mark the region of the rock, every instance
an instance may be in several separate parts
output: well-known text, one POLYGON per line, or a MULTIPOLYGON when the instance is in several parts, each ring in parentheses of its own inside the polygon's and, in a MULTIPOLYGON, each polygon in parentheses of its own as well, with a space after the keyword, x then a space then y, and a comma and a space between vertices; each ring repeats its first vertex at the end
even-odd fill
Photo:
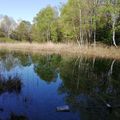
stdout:
POLYGON ((70 110, 69 106, 67 105, 63 105, 65 106, 60 106, 56 108, 57 112, 69 112, 70 110))

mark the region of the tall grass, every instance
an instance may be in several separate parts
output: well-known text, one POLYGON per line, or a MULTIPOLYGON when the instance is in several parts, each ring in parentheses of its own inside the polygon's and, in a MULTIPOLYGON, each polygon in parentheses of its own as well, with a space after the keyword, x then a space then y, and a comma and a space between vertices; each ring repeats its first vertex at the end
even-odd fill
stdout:
POLYGON ((31 43, 1 43, 0 45, 0 49, 13 51, 21 51, 25 52, 40 53, 50 53, 48 54, 53 53, 69 55, 83 55, 91 57, 100 57, 105 58, 120 59, 120 48, 118 48, 102 45, 97 45, 96 47, 85 45, 79 46, 76 44, 72 43, 68 43, 64 44, 65 43, 60 43, 54 44, 56 43, 47 42, 49 43, 40 43, 42 44, 35 43, 29 44, 31 43))

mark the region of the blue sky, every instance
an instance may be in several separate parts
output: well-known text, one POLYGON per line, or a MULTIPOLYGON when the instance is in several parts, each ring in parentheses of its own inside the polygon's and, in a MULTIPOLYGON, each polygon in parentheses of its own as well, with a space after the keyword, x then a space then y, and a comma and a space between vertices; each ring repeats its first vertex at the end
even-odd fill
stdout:
POLYGON ((41 9, 47 6, 48 5, 50 5, 58 7, 60 6, 60 3, 64 3, 68 0, 0 0, 0 14, 5 15, 7 15, 14 18, 15 20, 19 20, 22 19, 27 20, 32 22, 33 18, 40 10, 41 9))

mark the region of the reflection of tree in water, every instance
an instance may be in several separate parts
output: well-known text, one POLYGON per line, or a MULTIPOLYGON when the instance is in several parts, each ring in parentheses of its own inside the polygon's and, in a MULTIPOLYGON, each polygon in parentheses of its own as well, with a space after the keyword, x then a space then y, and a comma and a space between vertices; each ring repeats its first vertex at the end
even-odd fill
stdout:
MULTIPOLYGON (((51 83, 54 79, 55 81, 56 76, 60 68, 60 74, 62 79, 62 83, 58 90, 61 94, 67 93, 65 95, 65 99, 67 103, 71 106, 73 111, 80 111, 81 117, 81 118, 89 120, 90 119, 99 119, 97 118, 104 119, 113 119, 114 116, 116 120, 120 117, 119 115, 120 111, 115 109, 110 115, 106 108, 105 104, 108 103, 113 106, 120 105, 119 98, 120 100, 120 73, 119 75, 120 68, 120 64, 118 61, 104 60, 87 59, 82 57, 74 58, 66 58, 68 57, 63 58, 59 55, 49 55, 45 56, 37 55, 23 54, 19 53, 16 53, 12 54, 3 54, 1 55, 0 66, 0 70, 4 71, 3 70, 4 67, 6 71, 10 70, 16 66, 28 66, 34 63, 34 69, 38 76, 42 79, 48 83, 51 83)), ((19 77, 17 78, 9 77, 8 80, 4 80, 1 75, 0 78, 0 90, 1 94, 5 92, 13 92, 18 93, 20 92, 22 83, 19 77)), ((27 98, 24 99, 25 105, 27 101, 27 98)))
POLYGON ((48 83, 52 82, 53 81, 54 81, 57 76, 59 64, 61 60, 61 56, 59 55, 46 55, 48 56, 43 56, 39 58, 39 60, 38 64, 35 68, 35 70, 38 75, 38 77, 39 75, 41 79, 46 81, 48 83))
POLYGON ((43 55, 44 56, 40 55, 33 55, 35 54, 31 55, 30 53, 23 53, 19 52, 7 53, 6 55, 6 52, 2 52, 0 55, 1 55, 0 65, 0 69, 3 71, 9 71, 17 66, 22 67, 27 66, 31 66, 29 65, 34 64, 35 68, 35 72, 37 73, 39 77, 49 83, 54 80, 57 76, 59 65, 59 64, 61 60, 61 56, 59 55, 45 55, 47 56, 43 55))
POLYGON ((32 59, 33 59, 31 54, 29 53, 15 52, 14 53, 14 57, 17 57, 20 61, 22 66, 29 66, 33 63, 32 59))
POLYGON ((8 54, 4 56, 5 57, 1 59, 0 64, 0 69, 9 71, 13 68, 17 66, 20 66, 20 62, 18 58, 13 57, 13 55, 12 54, 8 54))
POLYGON ((0 77, 0 94, 7 92, 12 93, 14 92, 18 94, 20 93, 22 87, 22 83, 20 78, 16 76, 14 77, 10 77, 6 80, 4 77, 0 77))
POLYGON ((11 52, 6 54, 6 52, 1 52, 0 55, 0 59, 1 57, 0 62, 0 69, 7 69, 5 70, 9 71, 17 66, 21 67, 26 66, 30 66, 32 63, 32 55, 28 53, 15 52, 11 52))
POLYGON ((111 114, 110 116, 109 111, 106 110, 106 104, 108 103, 114 107, 116 107, 120 105, 119 98, 120 100, 120 80, 119 82, 120 76, 118 72, 120 71, 120 63, 116 61, 102 60, 95 60, 90 59, 90 60, 80 57, 81 58, 74 59, 72 58, 71 60, 69 59, 65 61, 63 61, 60 69, 61 71, 61 76, 63 80, 63 82, 58 90, 60 94, 65 93, 67 93, 65 98, 67 103, 68 103, 72 106, 74 110, 79 111, 80 111, 81 115, 87 118, 83 118, 85 119, 98 119, 99 116, 101 118, 99 119, 104 119, 108 117, 110 118, 108 119, 114 119, 111 117, 116 117, 116 119, 120 118, 119 113, 120 111, 115 109, 111 114), (117 73, 117 78, 116 76, 117 73))
MULTIPOLYGON (((9 102, 10 99, 14 100, 13 101, 13 104, 12 104, 10 100, 11 105, 13 105, 13 109, 14 109, 14 101, 16 102, 16 98, 19 102, 22 100, 22 104, 26 109, 26 106, 29 106, 31 101, 30 96, 24 95, 21 94, 22 89, 24 80, 22 80, 21 71, 19 75, 19 71, 21 70, 25 70, 23 69, 29 67, 32 63, 31 55, 29 54, 16 53, 12 52, 8 53, 3 52, 2 55, 0 52, 0 99, 3 101, 5 101, 1 98, 4 96, 8 102, 7 102, 8 107, 9 102), (6 97, 10 96, 10 98, 8 98, 6 97), (6 94, 7 92, 7 96, 6 94)), ((3 103, 0 107, 0 112, 4 114, 5 114, 9 111, 8 115, 4 116, 0 116, 3 117, 5 119, 7 117, 12 120, 28 120, 26 119, 28 118, 23 115, 15 114, 16 113, 18 113, 14 110, 13 112, 15 113, 13 114, 10 114, 11 110, 9 110, 9 106, 7 111, 6 109, 6 105, 3 103)), ((18 107, 19 109, 19 106, 18 107)))
POLYGON ((11 113, 10 118, 10 120, 28 120, 28 118, 26 116, 22 115, 16 115, 15 113, 11 113))
POLYGON ((6 55, 6 52, 1 52, 0 55, 1 59, 0 60, 0 92, 1 94, 5 92, 9 92, 9 93, 11 92, 20 93, 22 85, 22 83, 20 77, 18 75, 14 75, 10 76, 6 74, 4 73, 6 73, 13 69, 14 68, 20 66, 18 67, 22 67, 21 61, 16 55, 15 57, 15 53, 7 53, 6 55))
POLYGON ((3 69, 8 71, 9 71, 17 66, 22 67, 27 66, 31 66, 29 65, 34 64, 35 68, 35 71, 42 80, 44 80, 49 83, 52 81, 54 81, 57 76, 58 70, 60 64, 59 64, 61 60, 61 56, 59 55, 54 55, 56 54, 50 55, 36 55, 28 53, 15 52, 6 54, 6 52, 2 52, 1 55, 0 67, 2 70, 3 72, 3 69))

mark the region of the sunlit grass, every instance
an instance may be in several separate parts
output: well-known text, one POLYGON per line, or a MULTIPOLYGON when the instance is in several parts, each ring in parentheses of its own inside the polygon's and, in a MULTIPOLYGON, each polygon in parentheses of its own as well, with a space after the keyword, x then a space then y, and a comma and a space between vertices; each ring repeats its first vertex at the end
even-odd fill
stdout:
POLYGON ((10 38, 2 37, 0 37, 0 43, 7 43, 5 42, 9 43, 7 42, 12 43, 16 42, 16 41, 10 38))
POLYGON ((56 43, 47 42, 49 43, 40 43, 42 44, 35 43, 29 44, 31 43, 1 43, 0 45, 0 49, 13 51, 15 50, 16 51, 30 52, 35 53, 50 53, 48 54, 52 53, 69 55, 84 55, 90 57, 100 57, 105 58, 120 59, 120 48, 115 48, 113 45, 112 47, 103 45, 98 45, 95 47, 86 45, 78 46, 77 44, 71 43, 60 43, 54 44, 56 43))

